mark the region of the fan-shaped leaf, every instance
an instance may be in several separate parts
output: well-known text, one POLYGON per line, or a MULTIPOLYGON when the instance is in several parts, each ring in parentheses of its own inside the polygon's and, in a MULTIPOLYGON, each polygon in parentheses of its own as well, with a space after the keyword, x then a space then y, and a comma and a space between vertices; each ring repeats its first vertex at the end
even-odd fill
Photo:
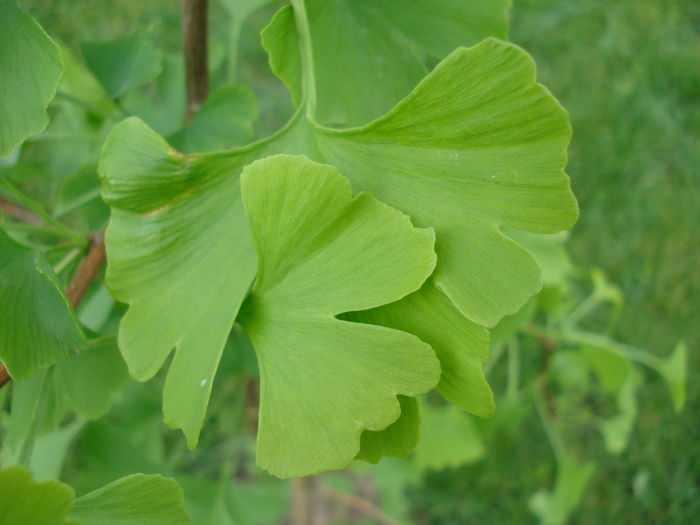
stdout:
POLYGON ((73 350, 79 350, 86 345, 85 339, 61 284, 48 263, 40 254, 16 242, 0 228, 0 315, 0 358, 13 378, 19 380, 26 378, 39 369, 50 366, 73 350))
POLYGON ((0 148, 0 158, 6 157, 28 137, 42 131, 47 125, 49 121, 46 108, 50 100, 54 97, 63 68, 58 48, 32 18, 18 8, 14 0, 5 0, 0 3, 0 148))
POLYGON ((82 44, 81 48, 83 56, 88 67, 106 90, 110 96, 114 98, 129 90, 142 85, 152 80, 160 73, 162 66, 162 55, 155 50, 149 40, 151 30, 143 30, 135 32, 128 36, 104 43, 86 42, 82 44))
MULTIPOLYGON (((318 95, 318 121, 332 125, 355 126, 364 124, 388 111, 412 90, 428 71, 420 55, 425 54, 441 59, 458 47, 475 44, 488 37, 507 38, 507 15, 511 0, 387 0, 380 2, 373 0, 305 0, 314 50, 315 75, 318 95)), ((262 33, 263 45, 269 54, 272 69, 288 86, 297 104, 301 101, 301 64, 294 14, 290 5, 277 13, 272 22, 262 33)))
POLYGON ((70 516, 80 520, 85 525, 187 525, 192 522, 184 506, 184 498, 182 490, 174 480, 157 475, 134 474, 118 480, 77 499, 70 516))
POLYGON ((17 525, 21 524, 42 525, 77 525, 74 521, 66 521, 74 500, 74 493, 71 487, 55 480, 50 480, 39 482, 34 481, 27 470, 18 466, 13 466, 0 471, 0 525, 17 525))
POLYGON ((400 416, 398 394, 412 396, 434 387, 439 378, 439 364, 429 346, 409 334, 377 326, 356 324, 334 318, 340 313, 379 306, 396 300, 419 288, 434 268, 433 231, 415 229, 408 218, 363 192, 353 200, 349 182, 332 167, 313 163, 303 157, 277 156, 247 166, 241 178, 242 193, 260 263, 256 283, 243 308, 240 322, 254 343, 260 366, 261 392, 257 456, 258 464, 279 477, 301 476, 346 466, 358 453, 362 430, 383 430, 400 416))

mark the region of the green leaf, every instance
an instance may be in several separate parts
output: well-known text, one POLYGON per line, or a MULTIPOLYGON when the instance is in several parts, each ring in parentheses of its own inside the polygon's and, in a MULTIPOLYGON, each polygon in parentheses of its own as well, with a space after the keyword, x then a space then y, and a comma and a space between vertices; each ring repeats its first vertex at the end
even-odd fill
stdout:
POLYGON ((486 448, 469 415, 462 412, 456 407, 452 405, 447 405, 440 407, 433 406, 426 402, 422 402, 421 407, 423 422, 420 434, 420 441, 416 449, 414 459, 417 466, 422 469, 441 469, 450 466, 454 467, 474 462, 484 456, 486 448))
POLYGON ((566 280, 571 271, 571 263, 567 252, 563 244, 567 238, 566 232, 561 232, 557 234, 545 235, 510 229, 505 229, 504 233, 510 238, 523 246, 535 257, 542 272, 544 286, 565 286, 566 280))
POLYGON ((118 480, 77 499, 70 516, 79 519, 86 525, 186 525, 192 523, 185 508, 182 490, 174 480, 155 475, 134 474, 118 480))
POLYGON ((14 0, 3 0, 0 4, 0 81, 0 158, 8 157, 26 138, 42 131, 50 121, 45 108, 55 94, 63 68, 59 50, 38 24, 28 15, 19 9, 14 0))
POLYGON ((600 430, 604 438, 607 452, 614 454, 619 454, 626 448, 633 429, 637 414, 637 404, 636 395, 637 389, 642 385, 642 378, 640 374, 633 365, 629 364, 630 371, 627 379, 620 389, 617 396, 617 401, 618 413, 600 423, 600 430))
POLYGON ((247 86, 236 84, 228 84, 218 88, 206 99, 188 127, 168 138, 168 142, 179 151, 186 153, 205 153, 243 145, 253 137, 253 126, 258 116, 254 94, 247 86))
POLYGON ((362 432, 360 450, 355 459, 363 460, 375 464, 385 457, 391 457, 406 458, 419 442, 420 416, 418 402, 415 397, 398 396, 401 408, 401 414, 397 420, 382 431, 366 431, 362 432))
MULTIPOLYGON (((504 315, 517 311, 541 286, 540 271, 532 255, 498 231, 504 226, 548 234, 570 227, 577 217, 577 207, 564 170, 570 130, 566 114, 553 97, 535 81, 534 63, 526 53, 511 44, 489 40, 475 47, 455 51, 429 74, 421 84, 390 113, 362 128, 339 131, 318 126, 300 111, 279 134, 253 145, 220 153, 180 156, 142 122, 131 118, 115 126, 105 145, 99 169, 103 182, 103 197, 114 209, 107 233, 108 261, 107 283, 116 299, 131 305, 120 329, 120 347, 133 377, 145 381, 155 373, 173 347, 179 348, 165 388, 166 421, 174 425, 186 424, 190 446, 195 445, 210 392, 199 384, 209 385, 239 305, 252 282, 257 262, 244 222, 237 175, 253 160, 277 153, 300 154, 335 167, 349 179, 355 192, 368 191, 383 202, 410 215, 417 225, 435 227, 438 264, 430 285, 446 295, 460 313, 476 324, 492 326, 504 315), (203 335, 198 327, 205 322, 210 329, 203 335)), ((481 355, 480 331, 472 326, 472 338, 459 343, 455 356, 481 355)), ((453 318, 451 325, 468 324, 453 318)))
POLYGON ((139 30, 128 36, 103 43, 84 42, 81 47, 82 54, 88 67, 112 98, 116 98, 123 93, 151 81, 160 73, 162 65, 162 55, 155 50, 149 41, 151 30, 139 30))
POLYGON ((72 488, 55 480, 50 480, 39 482, 34 481, 28 471, 22 467, 15 466, 0 470, 0 525, 17 525, 21 524, 42 525, 68 525, 66 519, 73 504, 74 496, 72 488))
POLYGON ((442 372, 437 389, 444 397, 462 409, 483 417, 490 417, 495 409, 492 393, 482 371, 482 366, 488 360, 489 346, 489 338, 488 331, 465 318, 444 295, 429 280, 421 289, 397 302, 371 310, 342 314, 341 319, 384 326, 413 334, 432 346, 441 364, 442 372))
POLYGON ((585 489, 595 470, 595 464, 591 462, 580 464, 571 458, 567 459, 559 465, 553 492, 542 489, 531 498, 529 503, 530 509, 540 518, 542 525, 563 525, 579 503, 585 489))
MULTIPOLYGON (((312 41, 318 99, 318 121, 331 125, 354 126, 364 124, 388 111, 412 90, 428 71, 420 55, 424 54, 441 59, 459 46, 472 45, 490 36, 507 39, 507 16, 510 0, 393 0, 378 2, 371 0, 305 0, 312 41)), ((262 34, 263 47, 269 52, 271 68, 288 86, 297 104, 301 101, 301 63, 293 9, 288 6, 279 11, 262 34)))
MULTIPOLYGON (((221 178, 221 172, 198 169, 193 161, 172 150, 165 141, 137 119, 131 118, 115 127, 105 143, 99 169, 104 185, 103 198, 112 208, 112 216, 106 235, 108 262, 106 282, 114 298, 132 305, 120 323, 119 346, 133 378, 143 382, 153 377, 175 346, 177 351, 170 367, 164 391, 164 410, 166 423, 183 429, 192 448, 196 445, 221 353, 240 306, 255 275, 256 259, 240 198, 237 178, 221 178)), ((241 169, 247 159, 243 155, 239 160, 241 169)))
POLYGON ((660 361, 656 368, 665 380, 670 391, 676 413, 682 411, 686 398, 687 367, 687 346, 683 341, 679 341, 670 356, 660 361))
POLYGON ((433 231, 414 229, 407 217, 363 192, 353 200, 349 182, 332 167, 314 163, 303 157, 277 156, 247 166, 241 178, 241 189, 259 260, 257 281, 242 310, 240 322, 250 337, 258 355, 261 377, 260 417, 257 452, 258 465, 279 477, 302 476, 345 467, 360 450, 360 434, 365 430, 383 430, 400 416, 397 394, 412 396, 434 387, 439 378, 439 364, 429 346, 409 334, 377 326, 352 323, 334 318, 342 312, 372 308, 397 300, 420 287, 434 267, 433 231))
POLYGON ((16 242, 0 229, 0 312, 0 358, 13 378, 20 381, 40 369, 52 365, 71 351, 82 349, 85 345, 85 338, 75 319, 75 315, 61 285, 48 262, 37 252, 16 242))
POLYGON ((54 373, 54 386, 57 396, 65 395, 78 413, 87 419, 96 419, 106 414, 112 405, 114 396, 121 388, 128 378, 127 368, 120 354, 115 336, 95 340, 89 348, 77 354, 72 353, 56 365, 54 373))

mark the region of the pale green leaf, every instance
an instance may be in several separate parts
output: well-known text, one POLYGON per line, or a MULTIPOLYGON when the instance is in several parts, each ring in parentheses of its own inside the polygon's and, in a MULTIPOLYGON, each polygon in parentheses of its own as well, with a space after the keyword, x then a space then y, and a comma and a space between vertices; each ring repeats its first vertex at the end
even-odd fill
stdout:
POLYGON ((83 348, 85 344, 84 336, 76 321, 74 313, 62 287, 48 262, 37 252, 17 243, 0 228, 0 315, 0 358, 13 378, 19 380, 26 378, 39 369, 52 365, 71 351, 83 348))
MULTIPOLYGON (((167 421, 177 425, 187 419, 190 444, 195 445, 209 390, 198 390, 197 384, 209 385, 236 311, 254 277, 255 253, 246 232, 238 187, 238 174, 253 160, 277 153, 300 154, 335 167, 349 179, 355 193, 366 190, 382 201, 410 215, 418 225, 436 228, 438 263, 433 282, 472 323, 491 326, 505 315, 517 311, 541 286, 540 271, 532 255, 498 231, 503 226, 547 234, 571 227, 578 211, 564 169, 570 130, 566 114, 553 97, 535 81, 534 63, 526 53, 511 44, 489 40, 475 47, 455 51, 429 74, 422 83, 390 113, 365 127, 341 131, 327 129, 310 121, 301 110, 279 134, 250 146, 215 154, 181 156, 137 119, 128 119, 114 128, 104 148, 100 166, 104 197, 114 210, 107 233, 108 261, 107 281, 115 298, 131 305, 121 327, 120 346, 133 376, 145 380, 156 372, 172 348, 177 345, 178 380, 170 371, 165 399, 167 421), (206 322, 209 330, 203 335, 197 327, 206 322), (188 359, 179 358, 184 344, 188 359)), ((456 359, 481 355, 479 335, 460 343, 456 359)))
POLYGON ((0 525, 67 525, 66 519, 74 502, 74 493, 72 488, 56 480, 50 480, 39 482, 34 481, 27 470, 18 466, 13 466, 0 471, 0 525))
MULTIPOLYGON (((317 117, 320 122, 334 126, 354 126, 364 124, 388 111, 412 90, 428 71, 420 55, 426 54, 440 60, 459 46, 472 45, 488 37, 507 38, 507 15, 511 0, 387 0, 380 2, 373 0, 305 0, 313 46, 318 100, 317 117)), ((301 64, 294 15, 291 5, 280 10, 262 34, 264 48, 269 52, 271 68, 288 86, 297 104, 301 102, 301 64)))
POLYGON ((687 364, 687 346, 683 341, 679 341, 670 356, 662 360, 656 368, 665 380, 670 391, 676 413, 678 413, 683 409, 686 398, 687 364))
POLYGON ((363 460, 373 464, 385 457, 393 457, 406 458, 417 445, 419 441, 420 415, 417 399, 413 397, 398 396, 401 408, 401 414, 399 418, 385 429, 377 432, 369 431, 362 432, 360 450, 355 459, 363 460))
POLYGON ((441 469, 447 467, 454 467, 477 461, 485 454, 486 448, 472 421, 471 416, 462 412, 453 405, 447 405, 440 407, 433 406, 426 402, 421 402, 421 411, 423 423, 421 427, 420 441, 413 457, 417 466, 422 469, 441 469))
MULTIPOLYGON (((103 197, 112 207, 112 216, 106 235, 108 262, 106 281, 114 298, 132 305, 120 324, 119 345, 132 377, 141 381, 149 380, 159 369, 173 348, 178 347, 167 377, 164 396, 164 410, 166 423, 183 429, 192 448, 196 445, 221 353, 241 303, 255 275, 256 259, 240 198, 237 178, 221 178, 222 172, 198 169, 192 160, 173 151, 165 141, 137 119, 128 119, 115 128, 105 143, 99 169, 104 184, 103 197)), ((244 156, 239 159, 239 170, 246 161, 244 156)))
POLYGON ((504 229, 504 233, 510 238, 525 247, 535 258, 542 272, 544 286, 565 286, 566 279, 571 272, 571 263, 567 252, 563 244, 567 238, 566 232, 561 232, 557 234, 544 235, 509 229, 504 229))
POLYGON ((185 508, 182 490, 174 480, 157 475, 134 474, 118 480, 77 499, 70 517, 80 519, 84 525, 186 525, 192 523, 185 508))
POLYGON ((558 466, 557 476, 553 491, 542 489, 531 498, 529 504, 530 508, 539 518, 542 525, 563 525, 579 503, 585 489, 595 470, 595 464, 591 462, 580 464, 571 458, 567 459, 558 466))
POLYGON ((611 417, 601 422, 599 427, 605 441, 605 446, 607 451, 612 454, 619 454, 626 448, 637 416, 637 404, 636 395, 637 389, 642 385, 642 378, 640 374, 633 365, 629 364, 630 371, 627 379, 620 389, 617 395, 617 403, 618 413, 611 417))
POLYGON ((120 354, 115 337, 108 337, 93 341, 89 347, 78 354, 71 353, 56 365, 53 384, 58 396, 65 395, 72 406, 82 416, 89 419, 96 419, 103 416, 109 411, 115 395, 121 388, 128 378, 127 368, 120 354))
POLYGON ((14 0, 1 0, 0 8, 0 158, 8 157, 26 138, 42 131, 50 121, 45 108, 55 94, 63 68, 59 50, 38 24, 28 15, 19 9, 14 0))
POLYGON ((154 49, 149 41, 151 30, 142 30, 135 32, 128 36, 104 43, 88 42, 83 43, 81 47, 82 54, 89 69, 103 86, 111 97, 115 98, 125 92, 149 82, 155 78, 160 72, 162 67, 162 55, 154 49))
POLYGON ((434 387, 439 378, 439 364, 429 346, 409 334, 377 326, 346 322, 335 318, 339 313, 376 307, 396 300, 418 289, 431 272, 435 263, 433 231, 413 228, 408 217, 362 192, 353 200, 349 182, 332 167, 314 163, 303 157, 277 156, 247 166, 241 178, 242 193, 260 263, 256 283, 241 312, 240 322, 255 346, 261 372, 261 391, 257 454, 258 465, 280 477, 301 476, 346 466, 360 450, 360 434, 365 430, 383 430, 400 416, 397 394, 412 396, 434 387))
POLYGON ((489 346, 489 335, 486 329, 471 322, 458 311, 445 295, 436 289, 429 281, 418 291, 397 302, 376 309, 345 314, 340 318, 363 323, 376 324, 404 331, 415 335, 433 347, 441 364, 442 374, 437 389, 444 397, 462 409, 483 417, 490 417, 495 409, 492 393, 482 371, 482 366, 488 360, 489 346))
POLYGON ((216 89, 204 102, 188 126, 174 135, 168 138, 168 142, 176 149, 184 153, 203 153, 220 150, 242 145, 249 141, 253 136, 253 125, 257 118, 257 111, 255 98, 253 92, 246 86, 238 84, 227 84, 216 89))

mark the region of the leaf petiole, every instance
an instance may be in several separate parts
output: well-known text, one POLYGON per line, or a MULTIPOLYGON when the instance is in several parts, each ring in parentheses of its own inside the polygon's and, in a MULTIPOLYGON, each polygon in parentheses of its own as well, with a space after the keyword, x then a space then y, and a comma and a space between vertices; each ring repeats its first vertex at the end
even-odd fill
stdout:
POLYGON ((302 66, 302 89, 303 97, 306 108, 306 114, 309 119, 314 120, 316 109, 316 89, 315 70, 313 54, 313 48, 309 23, 306 12, 304 0, 291 0, 291 4, 294 10, 295 20, 300 42, 302 66))
POLYGON ((4 188, 10 195, 19 201, 23 205, 32 211, 55 229, 55 233, 76 241, 81 246, 85 247, 88 243, 87 236, 79 232, 73 231, 52 217, 49 213, 44 210, 42 206, 28 197, 18 189, 4 177, 0 177, 0 187, 4 188))
POLYGON ((18 464, 28 469, 30 465, 35 442, 38 436, 43 418, 48 402, 49 397, 52 387, 52 383, 54 366, 50 366, 45 372, 38 401, 33 414, 31 426, 23 444, 18 459, 18 464))

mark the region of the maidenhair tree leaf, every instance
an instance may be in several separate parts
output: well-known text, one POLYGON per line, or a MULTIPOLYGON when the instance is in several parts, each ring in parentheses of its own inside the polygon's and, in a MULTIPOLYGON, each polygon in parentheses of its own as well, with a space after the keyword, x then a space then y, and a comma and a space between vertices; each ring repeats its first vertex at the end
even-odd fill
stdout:
POLYGON ((186 128, 168 138, 168 142, 179 151, 186 153, 204 153, 243 145, 253 137, 253 126, 258 116, 254 94, 248 87, 240 84, 228 84, 218 88, 207 98, 186 128))
POLYGON ((434 387, 439 378, 439 365, 431 348, 412 335, 378 326, 353 323, 334 318, 342 312, 372 308, 392 302, 419 288, 434 268, 433 232, 414 228, 408 217, 362 192, 353 200, 349 182, 330 166, 316 164, 303 157, 275 156, 246 167, 241 178, 241 190, 259 260, 257 281, 242 310, 240 322, 253 342, 261 369, 261 390, 257 456, 259 466, 280 477, 302 476, 345 467, 360 450, 360 434, 365 430, 383 430, 400 416, 397 394, 412 396, 434 387))
POLYGON ((182 490, 174 480, 157 475, 134 474, 118 480, 77 499, 69 516, 81 520, 82 525, 187 525, 192 522, 184 506, 184 496, 182 490))
POLYGON ((115 98, 127 91, 151 81, 160 73, 162 65, 162 57, 149 41, 151 30, 139 30, 128 36, 103 43, 91 42, 84 42, 81 47, 82 54, 89 69, 103 86, 111 97, 115 98))
POLYGON ((361 436, 360 451, 355 458, 375 464, 384 457, 395 457, 406 458, 419 442, 420 416, 418 402, 415 397, 398 396, 401 408, 401 414, 399 418, 385 429, 379 432, 371 431, 364 431, 361 436))
POLYGON ((540 490, 529 500, 529 508, 540 518, 542 525, 564 525, 572 511, 576 508, 587 485, 595 470, 595 464, 591 462, 581 464, 571 457, 567 457, 559 464, 555 483, 552 492, 545 489, 540 490))
POLYGON ((439 292, 429 280, 421 289, 397 302, 371 310, 344 314, 339 318, 363 323, 376 324, 408 332, 415 335, 432 346, 441 363, 442 373, 437 389, 444 397, 462 409, 483 417, 490 417, 495 409, 493 395, 482 371, 483 364, 487 361, 489 352, 489 337, 488 330, 469 321, 458 311, 445 295, 439 292))
POLYGON ((65 395, 72 406, 80 415, 88 419, 96 419, 106 414, 112 405, 114 396, 128 379, 128 374, 126 366, 120 354, 115 336, 98 340, 89 347, 78 354, 70 354, 56 365, 53 382, 56 395, 65 395))
POLYGON ((28 471, 22 467, 14 466, 0 470, 0 525, 17 525, 21 524, 42 525, 77 525, 76 522, 66 520, 74 501, 74 493, 72 488, 56 480, 50 480, 39 482, 34 481, 28 471))
MULTIPOLYGON (((349 178, 355 191, 369 190, 377 198, 412 216, 420 224, 436 228, 438 264, 430 285, 442 291, 462 314, 477 324, 491 326, 506 314, 514 312, 541 287, 540 272, 532 255, 498 231, 503 226, 543 233, 567 229, 577 218, 577 207, 564 170, 570 130, 565 112, 544 88, 535 83, 533 60, 518 47, 491 39, 477 46, 452 52, 394 111, 364 127, 341 131, 327 129, 310 121, 301 110, 281 132, 266 141, 227 152, 190 156, 179 155, 142 122, 131 118, 116 126, 105 144, 99 170, 104 183, 103 196, 114 210, 107 233, 108 265, 107 281, 115 298, 132 305, 120 329, 120 346, 133 376, 144 381, 154 375, 174 346, 179 347, 165 392, 166 420, 173 425, 186 425, 190 446, 195 446, 215 368, 239 305, 252 282, 256 264, 254 250, 244 225, 237 176, 250 161, 276 153, 304 154, 312 159, 334 165, 349 178), (203 322, 209 327, 205 334, 198 329, 203 322)), ((457 345, 437 345, 439 354, 455 349, 450 362, 470 362, 474 378, 483 355, 483 337, 479 330, 455 319, 472 338, 457 345)), ((461 380, 450 399, 467 398, 480 388, 461 380)), ((438 318, 442 307, 435 307, 437 326, 447 322, 438 318)), ((470 408, 465 409, 488 412, 488 405, 470 408)))
MULTIPOLYGON (((507 15, 511 0, 383 0, 305 0, 313 46, 318 102, 317 120, 328 125, 356 126, 364 124, 388 111, 412 90, 427 72, 421 53, 441 59, 459 46, 472 45, 490 36, 507 40, 507 15)), ((263 47, 269 52, 271 68, 288 86, 297 104, 301 101, 301 64, 293 8, 288 6, 277 13, 270 25, 262 32, 263 47)))
POLYGON ((59 49, 32 18, 18 8, 14 0, 2 0, 0 4, 0 148, 0 158, 7 157, 28 137, 42 131, 50 121, 45 108, 55 94, 63 69, 59 49))
MULTIPOLYGON (((191 448, 196 445, 219 360, 240 305, 253 279, 257 262, 240 197, 237 178, 224 177, 231 172, 197 168, 196 162, 173 151, 165 141, 137 119, 131 118, 115 127, 105 143, 99 169, 104 184, 103 198, 112 208, 112 217, 106 232, 108 263, 106 282, 115 298, 132 306, 120 322, 119 345, 132 377, 141 381, 149 380, 159 369, 173 348, 178 347, 166 381, 164 396, 165 421, 184 430, 191 448)), ((238 171, 250 158, 243 154, 239 159, 238 171)))
POLYGON ((481 458, 486 453, 486 448, 469 415, 462 412, 452 405, 447 405, 440 407, 433 406, 426 402, 421 402, 421 411, 423 422, 420 434, 420 441, 413 457, 417 466, 422 469, 441 469, 450 466, 454 467, 473 462, 481 458))
POLYGON ((0 358, 13 378, 19 380, 26 378, 39 369, 50 366, 73 350, 79 350, 85 346, 85 339, 61 284, 48 263, 39 253, 16 242, 0 228, 0 315, 0 358))

